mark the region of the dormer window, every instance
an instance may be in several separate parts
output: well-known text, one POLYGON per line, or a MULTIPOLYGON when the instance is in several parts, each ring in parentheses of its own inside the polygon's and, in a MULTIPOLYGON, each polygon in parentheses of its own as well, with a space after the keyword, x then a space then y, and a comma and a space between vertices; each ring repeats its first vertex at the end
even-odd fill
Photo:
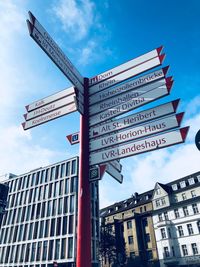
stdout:
POLYGON ((189 185, 193 185, 195 182, 193 177, 188 179, 189 185))
POLYGON ((186 187, 186 185, 185 181, 181 181, 180 184, 181 189, 182 188, 186 187))
POLYGON ((198 182, 200 182, 200 175, 197 175, 198 182))
POLYGON ((158 195, 162 194, 161 193, 161 192, 160 188, 156 188, 155 190, 155 194, 158 195))
POLYGON ((172 188, 175 192, 178 188, 177 184, 173 184, 172 187, 172 188))

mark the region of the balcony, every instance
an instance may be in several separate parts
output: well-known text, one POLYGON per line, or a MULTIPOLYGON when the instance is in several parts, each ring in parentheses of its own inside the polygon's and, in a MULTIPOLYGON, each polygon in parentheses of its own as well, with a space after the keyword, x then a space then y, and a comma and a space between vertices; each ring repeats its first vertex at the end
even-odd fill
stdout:
POLYGON ((165 265, 170 266, 177 266, 179 261, 178 260, 176 257, 166 257, 168 258, 164 258, 163 261, 165 265))
POLYGON ((155 224, 155 228, 157 228, 165 226, 170 226, 172 224, 171 220, 163 220, 161 221, 160 221, 155 224))

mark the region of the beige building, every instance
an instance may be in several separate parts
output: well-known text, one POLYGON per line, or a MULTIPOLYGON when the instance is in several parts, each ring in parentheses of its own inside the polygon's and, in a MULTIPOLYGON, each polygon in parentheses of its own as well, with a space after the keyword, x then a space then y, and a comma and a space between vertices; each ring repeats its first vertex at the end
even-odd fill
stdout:
MULTIPOLYGON (((124 201, 119 202, 112 205, 101 210, 101 219, 106 228, 110 229, 110 233, 114 233, 116 240, 116 259, 114 259, 116 266, 132 266, 136 267, 149 266, 158 266, 158 256, 153 226, 152 215, 152 204, 151 199, 153 190, 142 194, 135 193, 132 197, 124 201)), ((113 260, 109 260, 108 255, 102 259, 101 265, 105 267, 112 266, 113 260)))

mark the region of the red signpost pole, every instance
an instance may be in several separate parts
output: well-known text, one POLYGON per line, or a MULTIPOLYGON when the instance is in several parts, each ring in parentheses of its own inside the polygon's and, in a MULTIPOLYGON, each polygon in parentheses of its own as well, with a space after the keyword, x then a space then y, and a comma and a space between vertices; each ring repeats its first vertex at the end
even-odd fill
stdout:
POLYGON ((79 179, 78 202, 78 216, 77 239, 77 252, 76 267, 91 267, 91 205, 90 187, 89 180, 89 129, 88 98, 89 100, 88 93, 88 79, 85 78, 84 93, 84 115, 81 115, 80 122, 80 148, 79 171, 79 179))

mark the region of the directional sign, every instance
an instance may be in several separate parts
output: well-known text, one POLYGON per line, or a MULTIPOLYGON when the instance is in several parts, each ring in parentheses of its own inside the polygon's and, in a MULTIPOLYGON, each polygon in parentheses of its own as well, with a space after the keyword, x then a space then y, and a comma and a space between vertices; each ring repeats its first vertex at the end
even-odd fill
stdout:
POLYGON ((74 96, 74 101, 77 109, 83 116, 84 112, 84 105, 81 103, 83 102, 81 102, 75 97, 74 96))
POLYGON ((101 90, 108 88, 117 84, 130 78, 140 74, 144 72, 153 68, 161 65, 163 61, 165 56, 164 55, 160 55, 160 56, 154 58, 139 65, 135 66, 135 67, 130 69, 104 81, 89 87, 89 94, 91 95, 100 91, 101 90))
POLYGON ((89 104, 91 105, 101 101, 106 100, 111 97, 113 97, 117 95, 132 89, 138 88, 138 87, 146 85, 150 83, 161 79, 165 77, 169 68, 169 66, 166 67, 161 69, 150 73, 141 77, 138 78, 119 85, 114 87, 111 87, 108 89, 100 91, 97 93, 89 97, 89 104))
POLYGON ((79 132, 75 133, 74 133, 66 136, 71 145, 73 145, 79 143, 79 132))
POLYGON ((82 84, 72 72, 70 68, 68 66, 59 55, 58 50, 53 45, 52 47, 52 43, 47 42, 46 38, 29 22, 31 21, 27 21, 28 26, 30 35, 34 40, 44 51, 51 59, 63 73, 73 84, 75 86, 80 90, 82 94, 84 93, 84 89, 82 84))
POLYGON ((90 168, 89 175, 89 181, 92 182, 97 180, 101 180, 106 170, 106 164, 103 164, 103 165, 92 167, 94 168, 90 168))
POLYGON ((24 129, 25 130, 29 129, 38 125, 42 124, 60 117, 73 112, 77 110, 75 103, 73 103, 66 106, 60 108, 54 111, 47 113, 46 115, 40 116, 34 119, 27 121, 23 123, 22 124, 22 125, 24 129))
POLYGON ((90 151, 93 151, 101 149, 119 144, 130 141, 145 137, 151 135, 166 131, 180 126, 184 113, 178 113, 180 114, 173 115, 159 119, 155 121, 140 125, 124 131, 118 131, 118 132, 101 138, 95 139, 90 142, 90 151))
POLYGON ((74 100, 75 94, 73 94, 58 100, 46 105, 36 109, 32 111, 27 113, 28 114, 24 114, 25 119, 28 120, 32 119, 45 114, 62 107, 70 104, 74 102, 74 100))
POLYGON ((38 108, 46 105, 53 102, 65 97, 69 97, 67 96, 71 95, 75 93, 74 87, 70 87, 68 88, 67 88, 54 94, 39 100, 32 103, 26 106, 27 111, 31 111, 38 108))
POLYGON ((118 171, 116 171, 118 170, 114 168, 112 164, 110 164, 110 162, 106 164, 106 172, 116 180, 120 183, 124 182, 123 181, 123 175, 118 171))
POLYGON ((170 78, 164 78, 160 80, 153 82, 152 83, 135 89, 129 90, 121 94, 103 101, 103 102, 96 103, 96 104, 89 107, 89 114, 92 115, 112 108, 117 105, 127 102, 147 92, 163 85, 170 84, 172 79, 172 77, 168 77, 170 78))
POLYGON ((189 128, 190 127, 186 127, 178 130, 160 134, 152 137, 147 138, 143 140, 128 143, 128 144, 116 146, 115 147, 106 149, 98 152, 90 153, 90 165, 100 164, 108 162, 117 159, 124 158, 135 155, 150 151, 151 151, 163 148, 177 144, 182 143, 185 141, 189 128))
POLYGON ((91 116, 89 120, 89 125, 92 126, 99 123, 109 120, 122 114, 139 107, 158 99, 165 96, 169 94, 172 86, 172 82, 170 85, 166 86, 166 85, 156 88, 133 99, 125 103, 116 106, 112 109, 111 110, 107 110, 98 114, 91 116))
POLYGON ((195 142, 196 146, 198 149, 199 151, 200 149, 200 130, 199 130, 196 135, 195 138, 195 142))
POLYGON ((155 57, 159 56, 161 52, 163 47, 162 46, 160 47, 142 55, 129 61, 118 66, 105 72, 93 77, 89 79, 89 85, 93 85, 100 82, 101 81, 103 81, 116 75, 133 67, 143 63, 155 57))
POLYGON ((89 135, 90 139, 104 135, 115 131, 143 123, 152 120, 159 118, 163 116, 171 114, 176 112, 180 99, 178 99, 171 102, 157 106, 153 108, 136 113, 119 119, 118 120, 114 120, 110 122, 95 126, 95 127, 90 128, 89 133, 89 135))
POLYGON ((121 172, 122 168, 122 165, 120 164, 120 160, 114 160, 108 163, 111 164, 117 171, 121 172))

